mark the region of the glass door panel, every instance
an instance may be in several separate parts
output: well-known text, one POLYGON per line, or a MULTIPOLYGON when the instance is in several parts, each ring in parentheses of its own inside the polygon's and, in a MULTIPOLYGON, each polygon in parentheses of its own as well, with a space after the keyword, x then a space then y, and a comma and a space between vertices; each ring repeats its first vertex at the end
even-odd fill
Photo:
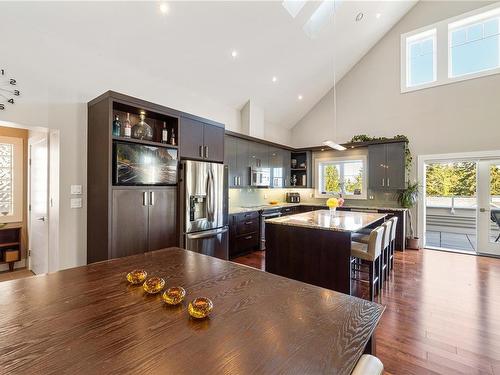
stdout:
POLYGON ((479 162, 478 175, 478 202, 479 206, 478 215, 478 252, 480 253, 496 255, 500 256, 500 160, 484 160, 479 162))

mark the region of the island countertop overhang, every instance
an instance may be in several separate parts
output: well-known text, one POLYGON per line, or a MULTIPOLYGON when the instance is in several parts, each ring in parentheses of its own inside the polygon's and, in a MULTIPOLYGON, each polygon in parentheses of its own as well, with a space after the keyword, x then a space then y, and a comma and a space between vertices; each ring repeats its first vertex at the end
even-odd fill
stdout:
POLYGON ((332 215, 329 210, 319 210, 282 217, 270 219, 266 220, 266 224, 272 224, 307 228, 333 231, 348 232, 355 232, 385 218, 388 214, 380 213, 371 213, 342 211, 338 211, 332 215))

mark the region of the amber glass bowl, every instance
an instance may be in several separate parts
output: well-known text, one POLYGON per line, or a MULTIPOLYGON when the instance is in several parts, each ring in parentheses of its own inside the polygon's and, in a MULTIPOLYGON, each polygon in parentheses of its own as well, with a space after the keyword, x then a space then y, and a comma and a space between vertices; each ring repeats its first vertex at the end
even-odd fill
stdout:
POLYGON ((127 281, 132 284, 141 284, 145 280, 147 276, 147 271, 143 270, 136 269, 128 273, 126 277, 127 281))
POLYGON ((150 294, 154 294, 158 293, 164 288, 165 284, 165 280, 159 277, 151 277, 145 281, 143 285, 143 289, 148 293, 150 294))
POLYGON ((164 302, 170 305, 176 305, 180 303, 184 300, 186 293, 185 289, 179 286, 180 287, 171 287, 166 290, 162 295, 162 298, 164 302))
POLYGON ((189 303, 188 307, 188 311, 190 315, 194 318, 199 319, 206 318, 210 314, 213 309, 213 305, 212 301, 208 298, 204 297, 198 297, 189 303))

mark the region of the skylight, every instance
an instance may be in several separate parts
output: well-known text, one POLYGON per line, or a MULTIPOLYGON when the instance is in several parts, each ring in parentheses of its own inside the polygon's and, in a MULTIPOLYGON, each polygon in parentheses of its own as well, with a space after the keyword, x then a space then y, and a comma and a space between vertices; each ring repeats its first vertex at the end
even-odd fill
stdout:
POLYGON ((312 39, 317 38, 322 29, 326 26, 329 21, 333 21, 333 17, 335 10, 335 4, 339 0, 324 0, 312 15, 303 28, 304 32, 312 39))
POLYGON ((306 0, 285 0, 282 2, 282 6, 288 11, 290 15, 294 18, 298 15, 307 2, 306 0))

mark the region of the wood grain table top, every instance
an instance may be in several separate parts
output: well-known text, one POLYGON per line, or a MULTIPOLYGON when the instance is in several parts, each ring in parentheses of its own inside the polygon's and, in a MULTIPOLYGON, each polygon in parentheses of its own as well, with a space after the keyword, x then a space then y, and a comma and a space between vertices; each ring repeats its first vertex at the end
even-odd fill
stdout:
POLYGON ((314 211, 265 220, 268 223, 317 229, 335 231, 350 232, 354 232, 366 227, 387 216, 387 214, 342 211, 338 211, 333 215, 331 215, 329 210, 319 210, 314 211))
POLYGON ((276 374, 349 374, 363 351, 385 308, 374 303, 225 261, 177 248, 171 248, 139 255, 107 261, 45 275, 0 283, 0 372, 12 374, 44 373, 101 374, 115 373, 156 374, 276 374), (141 286, 131 286, 125 280, 126 273, 137 268, 147 269, 149 276, 162 276, 168 286, 183 286, 187 292, 186 300, 181 306, 169 307, 163 303, 160 295, 145 295, 141 286), (199 321, 190 318, 187 311, 188 301, 199 296, 209 297, 215 305, 211 318, 199 321))

